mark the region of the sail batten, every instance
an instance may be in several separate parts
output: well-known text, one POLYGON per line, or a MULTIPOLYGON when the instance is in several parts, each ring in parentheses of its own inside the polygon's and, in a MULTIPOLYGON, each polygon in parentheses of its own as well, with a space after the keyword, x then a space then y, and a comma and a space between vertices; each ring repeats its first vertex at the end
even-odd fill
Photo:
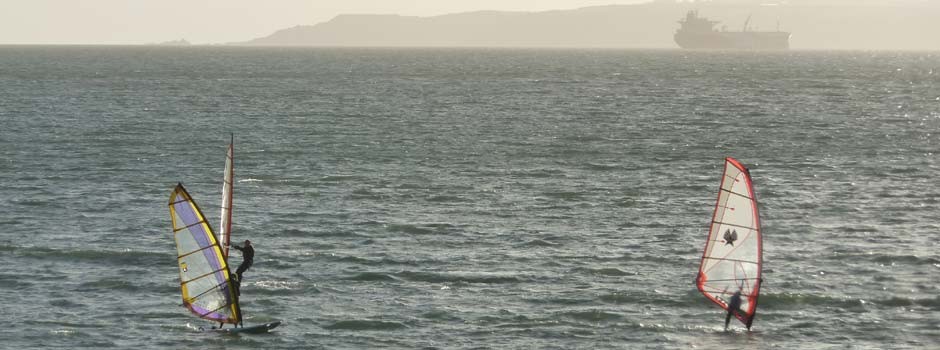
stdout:
POLYGON ((211 271, 201 276, 198 276, 186 281, 181 281, 181 284, 187 284, 191 282, 192 281, 197 280, 201 278, 206 277, 212 274, 217 273, 221 271, 221 269, 219 270, 211 271))
POLYGON ((720 258, 706 257, 705 259, 717 260, 724 261, 736 262, 743 263, 753 264, 757 264, 756 262, 744 260, 736 259, 720 258))
POLYGON ((753 229, 752 227, 746 226, 738 225, 731 223, 718 221, 714 221, 711 223, 716 224, 724 225, 728 226, 732 226, 745 229, 753 229))
POLYGON ((196 253, 201 252, 207 249, 212 249, 212 246, 207 246, 200 249, 195 250, 184 254, 177 257, 178 259, 183 258, 196 253))
MULTIPOLYGON (((191 297, 190 301, 198 300, 199 299, 203 296, 208 294, 213 291, 210 289, 198 295, 191 297)), ((222 308, 227 307, 227 305, 223 305, 219 307, 222 308)), ((221 284, 217 286, 219 287, 223 287, 221 284)), ((216 311, 218 310, 213 310, 216 311)))
POLYGON ((722 191, 731 194, 743 197, 747 199, 753 199, 753 198, 744 194, 733 192, 729 190, 723 189, 720 190, 722 191))
POLYGON ((718 195, 696 282, 698 290, 715 304, 727 311, 731 295, 741 290, 741 307, 733 314, 750 329, 755 314, 761 281, 762 257, 762 248, 760 223, 757 204, 749 171, 734 158, 726 158, 724 170, 718 195))
POLYGON ((205 221, 200 221, 188 225, 184 227, 182 227, 178 229, 173 229, 174 233, 179 231, 188 229, 195 226, 205 224, 205 221))
POLYGON ((180 286, 183 303, 193 314, 205 319, 226 323, 238 323, 240 319, 237 298, 231 279, 231 274, 216 237, 201 211, 182 185, 178 184, 170 196, 169 208, 173 226, 173 234, 177 244, 178 262, 180 277, 180 286))

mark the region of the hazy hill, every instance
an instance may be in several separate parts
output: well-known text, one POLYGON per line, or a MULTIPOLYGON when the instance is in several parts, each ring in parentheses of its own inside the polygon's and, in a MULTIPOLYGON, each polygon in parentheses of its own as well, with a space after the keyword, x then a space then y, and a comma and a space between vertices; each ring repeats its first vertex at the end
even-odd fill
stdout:
POLYGON ((676 47, 671 36, 678 27, 677 21, 690 9, 698 9, 701 15, 720 21, 729 30, 741 30, 749 15, 751 30, 769 30, 778 29, 792 32, 791 47, 795 49, 893 49, 940 50, 940 42, 935 35, 940 32, 940 5, 937 1, 896 3, 881 5, 867 3, 818 5, 811 2, 794 0, 778 5, 757 4, 750 2, 675 3, 666 1, 634 5, 617 5, 542 12, 507 12, 485 11, 426 17, 415 17, 392 15, 340 15, 327 22, 284 29, 265 37, 238 44, 245 45, 359 46, 476 47, 596 47, 671 48, 676 47))
POLYGON ((172 46, 188 46, 192 44, 188 41, 184 39, 177 39, 179 40, 174 40, 156 43, 151 43, 146 45, 172 46))

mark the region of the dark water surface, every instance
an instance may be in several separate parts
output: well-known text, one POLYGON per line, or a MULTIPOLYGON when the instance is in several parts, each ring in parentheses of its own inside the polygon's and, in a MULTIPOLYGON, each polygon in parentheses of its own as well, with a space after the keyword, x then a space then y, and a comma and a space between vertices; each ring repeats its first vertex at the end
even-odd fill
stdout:
POLYGON ((940 179, 940 53, 839 52, 782 52, 776 53, 648 51, 90 47, 0 47, 0 298, 8 324, 0 330, 2 348, 223 348, 240 349, 493 348, 929 348, 940 344, 940 179), (181 308, 167 200, 174 185, 182 181, 216 227, 218 222, 222 169, 229 132, 236 138, 234 240, 250 238, 256 247, 255 265, 246 275, 242 298, 247 325, 282 319, 286 324, 270 335, 222 336, 197 333, 194 328, 208 325, 181 308), (722 332, 723 314, 693 288, 725 156, 734 156, 751 167, 764 224, 765 280, 753 332, 722 332))

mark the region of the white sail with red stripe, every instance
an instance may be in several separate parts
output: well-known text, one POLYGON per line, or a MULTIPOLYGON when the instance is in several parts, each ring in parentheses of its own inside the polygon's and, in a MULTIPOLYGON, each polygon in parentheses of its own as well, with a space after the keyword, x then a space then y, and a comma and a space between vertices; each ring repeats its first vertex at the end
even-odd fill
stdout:
POLYGON ((234 138, 232 134, 230 143, 227 150, 223 179, 221 213, 221 223, 219 227, 218 241, 222 249, 223 256, 227 258, 229 254, 230 241, 231 237, 232 213, 232 207, 233 187, 234 175, 233 146, 234 138))
POLYGON ((741 290, 741 304, 739 309, 734 312, 735 316, 750 329, 755 315, 761 282, 762 256, 762 240, 758 207, 749 170, 734 158, 726 158, 721 184, 699 270, 696 280, 697 288, 710 300, 727 311, 730 298, 737 291, 741 290))

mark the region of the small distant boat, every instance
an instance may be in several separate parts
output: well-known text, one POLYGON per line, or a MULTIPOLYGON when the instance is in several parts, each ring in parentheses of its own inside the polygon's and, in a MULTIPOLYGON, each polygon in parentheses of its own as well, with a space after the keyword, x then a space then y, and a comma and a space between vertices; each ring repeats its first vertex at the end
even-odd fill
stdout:
POLYGON ((182 185, 178 184, 171 194, 169 200, 169 208, 174 235, 177 245, 181 292, 184 305, 198 317, 220 323, 219 328, 213 330, 229 333, 250 333, 265 332, 278 326, 280 321, 249 327, 243 327, 243 316, 240 309, 238 288, 227 261, 231 230, 233 183, 233 141, 228 148, 223 185, 223 195, 221 215, 221 229, 217 237, 199 207, 182 185), (236 328, 222 329, 225 323, 233 324, 236 328))
POLYGON ((730 298, 736 291, 741 291, 741 304, 739 310, 734 311, 734 316, 750 329, 754 320, 762 278, 762 242, 760 222, 757 203, 749 170, 736 160, 730 157, 725 159, 725 166, 711 224, 696 281, 697 288, 710 300, 727 311, 730 298))

